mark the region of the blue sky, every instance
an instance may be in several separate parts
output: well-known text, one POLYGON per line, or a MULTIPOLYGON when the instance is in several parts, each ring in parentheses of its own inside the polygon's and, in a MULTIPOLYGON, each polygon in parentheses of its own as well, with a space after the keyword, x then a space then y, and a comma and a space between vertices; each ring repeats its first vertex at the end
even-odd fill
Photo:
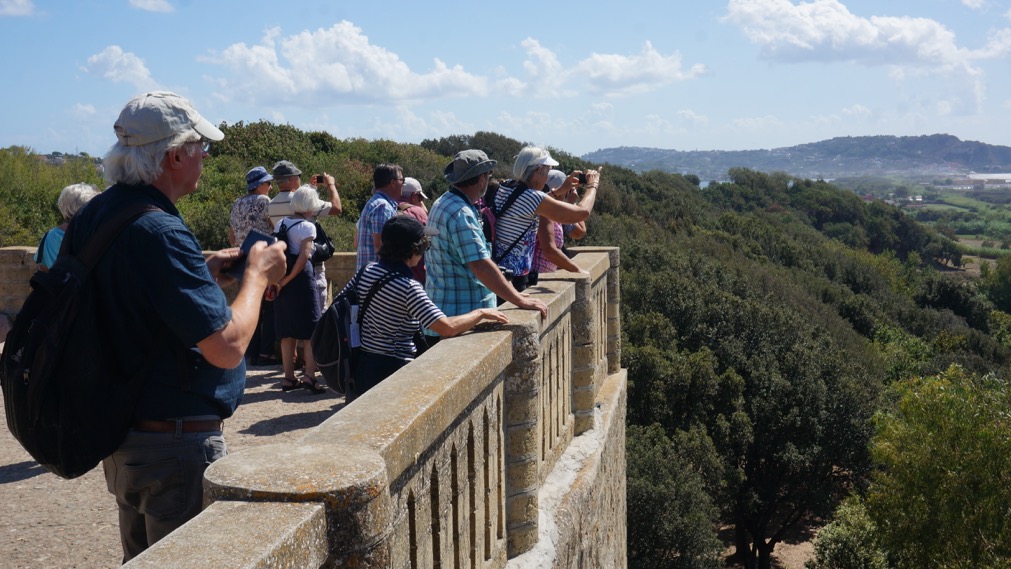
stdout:
POLYGON ((186 95, 212 123, 267 120, 309 130, 325 130, 340 138, 389 139, 406 142, 485 130, 578 154, 620 145, 692 150, 735 150, 785 147, 839 136, 951 134, 963 139, 1011 146, 1011 0, 781 0, 533 1, 487 2, 444 0, 440 2, 311 0, 0 0, 0 40, 5 62, 0 148, 21 144, 37 150, 103 154, 114 140, 112 124, 125 102, 144 90, 167 89, 186 95))

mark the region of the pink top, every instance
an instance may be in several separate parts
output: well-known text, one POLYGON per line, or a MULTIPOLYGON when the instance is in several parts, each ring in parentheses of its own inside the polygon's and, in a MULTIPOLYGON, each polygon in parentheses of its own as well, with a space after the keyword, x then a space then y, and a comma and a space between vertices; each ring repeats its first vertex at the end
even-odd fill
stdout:
MULTIPOLYGON (((535 246, 533 262, 532 268, 539 273, 547 273, 557 271, 558 267, 553 263, 549 261, 545 258, 538 242, 535 246)), ((554 232, 554 241, 557 248, 560 250, 564 242, 564 234, 562 224, 551 221, 554 232)))

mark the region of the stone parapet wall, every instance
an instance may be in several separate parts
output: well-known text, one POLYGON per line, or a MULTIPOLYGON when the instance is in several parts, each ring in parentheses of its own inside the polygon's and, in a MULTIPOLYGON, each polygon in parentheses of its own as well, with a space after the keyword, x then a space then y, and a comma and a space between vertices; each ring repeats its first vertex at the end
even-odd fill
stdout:
POLYGON ((626 536, 626 462, 625 451, 626 387, 627 379, 625 370, 604 379, 594 411, 596 427, 573 440, 539 490, 544 523, 540 528, 536 545, 530 550, 509 560, 505 566, 509 569, 537 569, 548 567, 569 569, 627 567, 626 536))
POLYGON ((12 315, 18 311, 30 290, 29 280, 36 270, 36 265, 34 259, 35 247, 5 247, 0 249, 0 313, 12 315))
MULTIPOLYGON (((577 248, 576 262, 587 274, 547 273, 527 292, 548 304, 550 317, 504 305, 511 322, 506 326, 492 325, 442 342, 293 443, 255 448, 232 454, 212 465, 205 474, 205 511, 126 566, 131 567, 201 566, 210 567, 388 567, 409 569, 443 567, 626 567, 624 422, 626 377, 620 366, 620 322, 617 248, 577 248)), ((325 264, 334 295, 354 274, 354 254, 338 254, 325 264)), ((30 258, 31 248, 2 258, 13 279, 27 280, 35 266, 19 269, 15 257, 30 258)))

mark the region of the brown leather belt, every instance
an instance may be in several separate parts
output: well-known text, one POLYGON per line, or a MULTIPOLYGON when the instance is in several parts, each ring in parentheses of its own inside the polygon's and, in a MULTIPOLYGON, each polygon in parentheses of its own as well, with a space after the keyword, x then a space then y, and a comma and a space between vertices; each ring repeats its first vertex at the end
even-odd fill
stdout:
POLYGON ((181 432, 186 433, 193 433, 219 431, 223 429, 223 420, 185 420, 181 421, 165 420, 138 420, 133 422, 132 427, 135 431, 165 433, 173 433, 177 431, 177 425, 181 423, 181 432))

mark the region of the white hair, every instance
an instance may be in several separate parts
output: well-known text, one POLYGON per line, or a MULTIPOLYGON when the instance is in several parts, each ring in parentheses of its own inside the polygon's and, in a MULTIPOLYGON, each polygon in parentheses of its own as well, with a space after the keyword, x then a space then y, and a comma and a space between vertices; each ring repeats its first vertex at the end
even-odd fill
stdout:
POLYGON ((534 146, 523 147, 516 157, 512 169, 512 176, 514 179, 526 182, 534 171, 542 165, 531 165, 531 162, 549 155, 548 151, 542 148, 534 146))
MULTIPOLYGON (((127 146, 118 141, 110 149, 103 160, 106 181, 110 184, 120 183, 129 185, 148 184, 152 183, 162 174, 162 161, 168 152, 188 143, 200 140, 200 134, 192 129, 169 138, 138 146, 127 146)), ((192 145, 185 150, 189 156, 203 151, 192 145)))
POLYGON ((95 185, 83 183, 77 183, 65 187, 60 193, 57 203, 58 208, 65 221, 69 221, 83 206, 100 192, 99 188, 95 185))
POLYGON ((317 189, 313 186, 305 183, 292 193, 290 204, 293 212, 302 214, 309 213, 314 215, 323 207, 324 203, 318 196, 317 189))

